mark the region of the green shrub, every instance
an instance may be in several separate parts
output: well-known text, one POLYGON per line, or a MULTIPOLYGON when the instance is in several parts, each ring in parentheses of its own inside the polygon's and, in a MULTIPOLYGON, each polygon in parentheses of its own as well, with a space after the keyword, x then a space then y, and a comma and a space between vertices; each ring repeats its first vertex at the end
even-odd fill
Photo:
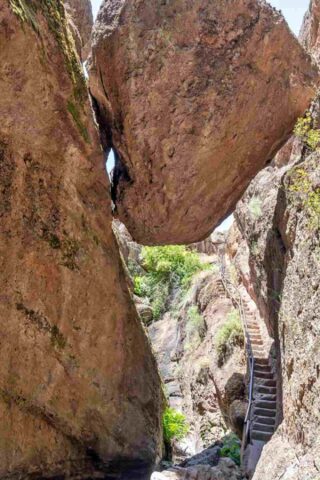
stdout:
POLYGON ((157 319, 164 313, 167 301, 174 288, 180 288, 185 291, 190 285, 192 276, 199 271, 210 268, 210 265, 201 264, 198 254, 189 250, 183 246, 165 246, 163 247, 144 247, 142 250, 142 256, 143 266, 146 273, 134 277, 134 293, 139 296, 148 298, 154 311, 154 318, 157 319))
POLYGON ((225 361, 231 354, 233 351, 235 346, 244 346, 244 335, 240 317, 238 310, 234 309, 228 314, 225 324, 221 326, 216 335, 215 342, 216 349, 218 354, 218 361, 221 366, 225 361))
POLYGON ((220 456, 223 457, 228 457, 232 459, 236 464, 240 466, 241 460, 241 443, 237 436, 236 435, 232 433, 233 434, 226 435, 223 440, 223 446, 221 450, 220 451, 220 456))
POLYGON ((206 329, 205 321, 203 317, 200 313, 198 307, 195 305, 189 308, 187 313, 186 332, 186 342, 185 346, 186 350, 190 350, 197 347, 201 342, 201 341, 205 335, 206 329))
POLYGON ((166 409, 163 415, 163 426, 164 438, 165 442, 170 443, 173 439, 180 440, 186 436, 189 431, 189 426, 186 421, 186 417, 183 414, 172 408, 166 408, 166 409))
POLYGON ((263 212, 262 211, 262 202, 260 198, 256 196, 253 196, 250 201, 248 206, 251 216, 255 219, 257 219, 261 217, 263 212))
POLYGON ((307 112, 304 118, 299 118, 294 129, 294 134, 303 141, 304 144, 312 150, 316 150, 319 145, 320 141, 320 129, 313 129, 313 119, 310 112, 307 112))
POLYGON ((314 188, 307 172, 302 168, 296 168, 291 173, 289 177, 290 183, 288 187, 289 195, 290 200, 298 206, 301 205, 307 213, 310 219, 310 227, 313 229, 319 229, 320 225, 320 187, 314 188))
POLYGON ((143 264, 146 270, 150 272, 159 279, 166 279, 172 276, 176 278, 181 286, 189 286, 192 276, 198 271, 202 270, 204 267, 200 262, 198 254, 189 250, 184 246, 165 246, 163 247, 143 247, 142 254, 143 264))

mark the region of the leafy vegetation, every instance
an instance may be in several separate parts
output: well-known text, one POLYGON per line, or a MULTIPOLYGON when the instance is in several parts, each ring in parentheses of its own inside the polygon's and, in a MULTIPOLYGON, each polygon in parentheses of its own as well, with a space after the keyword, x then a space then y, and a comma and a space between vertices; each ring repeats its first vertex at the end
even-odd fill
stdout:
POLYGON ((239 345, 240 346, 244 346, 244 335, 238 310, 234 309, 228 314, 225 324, 220 327, 217 333, 215 340, 215 344, 218 355, 218 361, 221 366, 231 354, 235 346, 239 345))
POLYGON ((200 313, 198 307, 195 305, 189 308, 187 313, 186 334, 186 342, 185 346, 186 350, 190 350, 197 347, 201 342, 205 334, 206 330, 206 325, 203 317, 200 313))
POLYGON ((298 207, 300 204, 307 213, 310 219, 310 228, 318 230, 320 229, 320 187, 314 187, 308 173, 302 168, 294 169, 289 178, 289 184, 288 189, 290 198, 298 207))
POLYGON ((163 426, 164 438, 165 442, 170 443, 173 439, 180 440, 184 438, 187 434, 189 430, 189 426, 187 423, 186 418, 183 414, 172 408, 166 408, 166 409, 163 415, 163 426))
POLYGON ((152 306, 155 319, 158 319, 165 310, 168 298, 175 288, 179 288, 185 291, 190 286, 191 280, 193 275, 201 270, 210 268, 210 265, 201 264, 198 254, 189 250, 184 246, 165 246, 161 247, 144 247, 142 250, 142 260, 145 273, 134 276, 134 293, 139 296, 148 298, 152 306))
POLYGON ((241 460, 241 443, 237 436, 236 435, 232 433, 233 434, 226 435, 223 440, 223 446, 221 450, 220 451, 220 456, 223 457, 228 457, 232 459, 236 464, 240 466, 241 460))
POLYGON ((262 215, 262 202, 260 198, 256 196, 253 196, 250 201, 248 206, 249 208, 250 213, 253 218, 256 219, 260 218, 262 215))
POLYGON ((319 147, 320 141, 320 130, 314 128, 314 121, 310 112, 307 112, 304 118, 299 118, 294 129, 294 134, 303 141, 304 144, 313 151, 319 147))

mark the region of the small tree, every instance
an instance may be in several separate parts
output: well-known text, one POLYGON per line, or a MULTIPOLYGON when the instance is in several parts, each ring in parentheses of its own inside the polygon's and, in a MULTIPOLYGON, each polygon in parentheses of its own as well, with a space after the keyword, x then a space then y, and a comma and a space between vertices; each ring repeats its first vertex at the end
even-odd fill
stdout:
POLYGON ((164 412, 163 417, 163 427, 164 439, 166 450, 166 458, 170 460, 171 454, 171 444, 173 440, 181 440, 186 436, 189 431, 189 426, 187 423, 185 415, 179 412, 173 408, 168 407, 164 412))

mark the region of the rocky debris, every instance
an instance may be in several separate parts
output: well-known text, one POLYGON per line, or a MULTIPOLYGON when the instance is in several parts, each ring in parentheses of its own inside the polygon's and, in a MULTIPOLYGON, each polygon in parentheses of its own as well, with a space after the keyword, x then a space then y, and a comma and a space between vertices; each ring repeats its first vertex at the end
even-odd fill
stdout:
POLYGON ((232 0, 230 5, 224 2, 175 0, 171 2, 119 0, 114 2, 104 1, 95 24, 93 39, 93 56, 90 68, 91 91, 96 101, 97 114, 105 148, 114 147, 116 154, 113 193, 117 214, 127 227, 135 240, 143 244, 188 244, 204 239, 233 209, 253 177, 275 154, 288 138, 298 116, 304 112, 315 91, 314 87, 317 77, 309 59, 279 13, 266 3, 256 0, 232 0))
POLYGON ((70 17, 70 21, 78 52, 80 57, 82 61, 85 61, 90 53, 91 47, 90 41, 93 24, 93 18, 91 0, 64 0, 64 4, 68 15, 70 17))
POLYGON ((200 465, 204 465, 215 466, 219 463, 220 459, 220 452, 222 443, 217 442, 217 443, 202 451, 198 454, 192 457, 187 459, 179 465, 181 467, 186 468, 200 465))
POLYGON ((139 480, 149 471, 161 450, 161 425, 162 397, 157 369, 148 341, 131 302, 111 226, 110 202, 103 158, 80 65, 69 39, 61 1, 35 0, 23 11, 24 0, 0 1, 0 118, 0 361, 0 478, 100 478, 112 473, 121 477, 120 470, 140 472, 139 480))
POLYGON ((180 467, 176 467, 160 473, 152 473, 151 480, 227 480, 243 480, 243 475, 240 468, 229 458, 221 458, 217 466, 211 467, 210 465, 202 464, 204 465, 191 466, 186 468, 180 467))

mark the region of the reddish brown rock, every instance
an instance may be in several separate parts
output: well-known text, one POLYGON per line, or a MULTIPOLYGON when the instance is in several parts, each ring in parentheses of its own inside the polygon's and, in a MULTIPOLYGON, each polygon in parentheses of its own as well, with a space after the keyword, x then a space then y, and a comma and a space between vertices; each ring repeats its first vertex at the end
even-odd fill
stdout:
POLYGON ((91 0, 64 0, 65 7, 68 14, 71 20, 72 28, 80 56, 82 61, 86 60, 89 54, 91 48, 90 41, 91 33, 93 25, 93 18, 91 0))
POLYGON ((91 90, 99 105, 98 117, 101 123, 103 140, 108 147, 113 146, 117 154, 113 192, 118 214, 136 240, 146 244, 190 243, 204 239, 220 221, 229 214, 255 174, 268 162, 287 139, 297 118, 306 108, 314 92, 315 72, 308 58, 280 15, 265 2, 254 0, 232 0, 228 2, 177 0, 171 1, 105 0, 98 16, 93 37, 93 58, 91 68, 91 90))
POLYGON ((155 362, 127 289, 116 244, 111 229, 111 217, 107 178, 83 78, 66 27, 63 5, 60 0, 37 0, 26 10, 21 9, 24 1, 0 0, 0 13, 0 277, 0 478, 100 478, 115 470, 140 468, 139 480, 157 457, 160 443, 160 419, 162 398, 155 362))
POLYGON ((309 8, 305 16, 299 37, 301 42, 306 49, 315 59, 319 64, 320 58, 320 0, 311 0, 310 3, 309 8))

